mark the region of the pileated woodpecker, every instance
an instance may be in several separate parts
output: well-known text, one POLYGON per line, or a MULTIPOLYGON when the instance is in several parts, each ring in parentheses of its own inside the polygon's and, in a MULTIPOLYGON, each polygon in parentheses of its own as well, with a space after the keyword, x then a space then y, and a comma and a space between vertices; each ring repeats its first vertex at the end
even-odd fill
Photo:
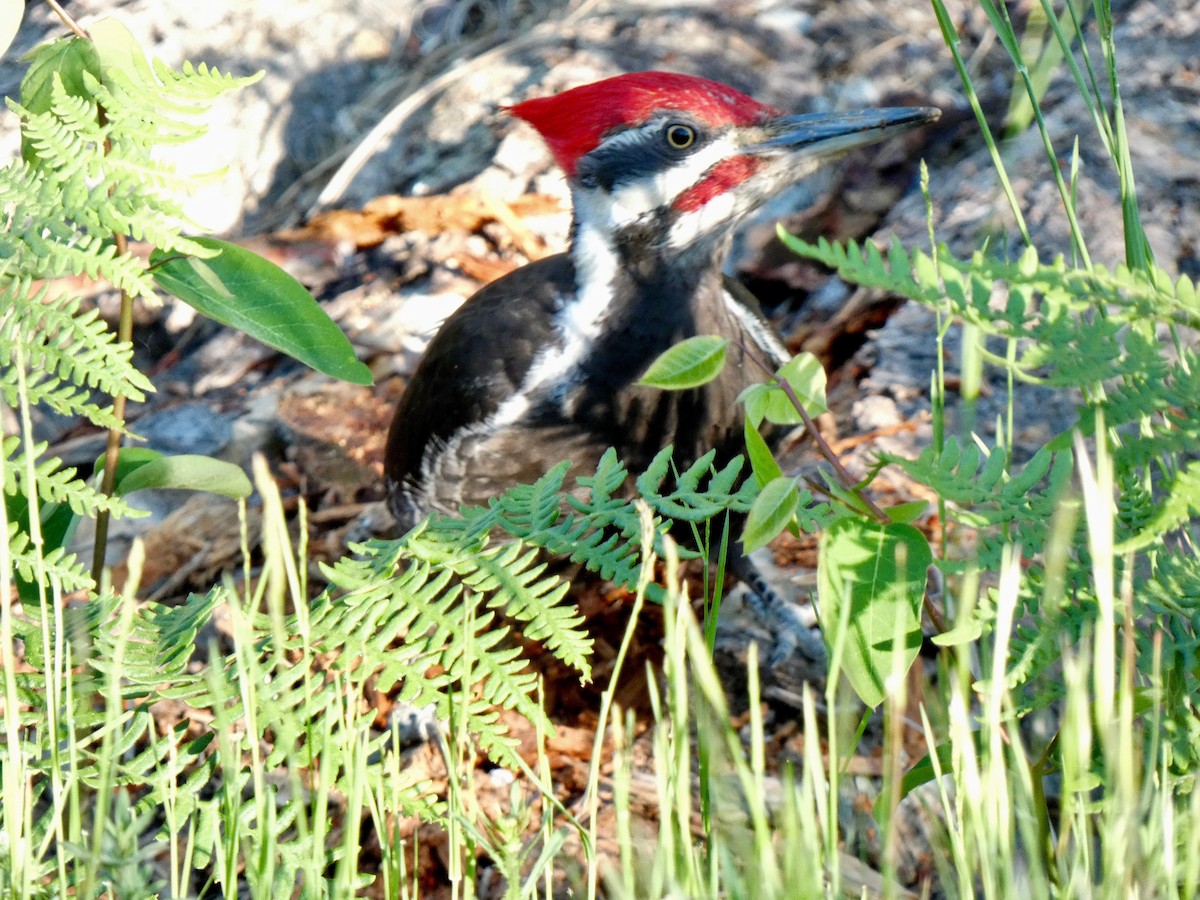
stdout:
POLYGON ((581 473, 593 469, 607 447, 614 446, 632 471, 639 471, 669 442, 681 469, 713 447, 722 462, 742 451, 742 412, 734 401, 744 388, 764 378, 740 348, 746 347, 775 368, 789 355, 749 293, 721 273, 735 225, 776 191, 812 173, 823 159, 937 118, 936 109, 887 108, 828 115, 788 116, 718 82, 679 74, 646 72, 623 75, 513 106, 509 111, 538 130, 566 174, 573 198, 574 214, 569 251, 529 264, 483 288, 446 321, 427 349, 399 404, 390 430, 386 454, 387 486, 392 513, 405 531, 429 510, 456 511, 462 504, 480 504, 513 484, 533 481, 562 459, 571 459, 581 473), (649 363, 679 340, 706 333, 733 339, 720 377, 695 391, 666 392, 637 385, 649 363))

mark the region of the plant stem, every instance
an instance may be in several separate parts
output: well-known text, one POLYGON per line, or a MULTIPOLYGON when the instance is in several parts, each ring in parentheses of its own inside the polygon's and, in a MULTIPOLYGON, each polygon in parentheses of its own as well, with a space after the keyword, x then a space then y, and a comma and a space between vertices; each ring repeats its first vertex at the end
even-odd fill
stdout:
POLYGON ((775 372, 742 341, 737 341, 738 345, 746 356, 768 375, 772 382, 783 391, 799 414, 807 431, 813 439, 822 455, 832 466, 839 482, 847 491, 854 492, 863 502, 873 519, 885 524, 890 521, 885 513, 867 496, 856 490, 857 482, 844 467, 835 453, 821 434, 791 385, 777 376, 775 372))
POLYGON ((1058 883, 1059 877, 1050 818, 1050 813, 1045 792, 1044 780, 1053 770, 1051 762, 1056 751, 1060 733, 1056 733, 1052 737, 1037 760, 1029 767, 1032 796, 1032 810, 1035 814, 1039 849, 1043 856, 1048 879, 1053 883, 1058 883))
MULTIPOLYGON (((115 491, 116 471, 124 430, 126 399, 122 393, 113 397, 113 413, 120 424, 110 428, 107 437, 104 465, 100 489, 104 496, 111 497, 115 491)), ((97 515, 93 552, 92 577, 97 593, 100 589, 106 555, 110 514, 108 509, 101 509, 97 515)), ((118 325, 118 343, 129 345, 132 341, 133 311, 133 298, 127 291, 122 288, 118 325)), ((117 255, 124 256, 128 253, 128 240, 126 234, 114 232, 113 237, 117 255)), ((58 8, 68 26, 86 38, 86 34, 65 12, 58 8)), ((107 114, 104 106, 98 104, 98 120, 102 128, 107 125, 107 114)), ((111 152, 111 139, 106 136, 104 140, 105 156, 111 152)), ((46 0, 53 6, 58 7, 53 0, 46 0)))
MULTIPOLYGON (((108 432, 103 473, 100 490, 106 497, 114 493, 118 456, 124 434, 124 427, 111 427, 108 432)), ((97 513, 92 570, 92 577, 98 591, 105 562, 110 515, 106 508, 97 513)), ((132 339, 133 315, 133 299, 126 291, 122 291, 118 327, 118 341, 127 345, 132 339)), ((126 399, 122 394, 113 397, 113 413, 120 421, 124 423, 126 399)), ((124 255, 127 251, 127 237, 122 234, 114 234, 117 254, 124 255)))
POLYGON ((46 0, 47 4, 73 33, 77 36, 90 41, 90 35, 78 23, 56 0, 46 0))

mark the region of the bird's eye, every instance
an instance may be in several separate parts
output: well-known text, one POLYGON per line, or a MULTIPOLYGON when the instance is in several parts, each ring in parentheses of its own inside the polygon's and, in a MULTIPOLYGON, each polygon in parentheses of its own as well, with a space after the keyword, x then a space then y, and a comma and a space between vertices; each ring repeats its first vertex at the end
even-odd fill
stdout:
POLYGON ((695 143, 697 135, 695 129, 687 125, 678 123, 672 123, 667 126, 665 132, 665 138, 669 146, 676 150, 683 150, 689 148, 695 143))

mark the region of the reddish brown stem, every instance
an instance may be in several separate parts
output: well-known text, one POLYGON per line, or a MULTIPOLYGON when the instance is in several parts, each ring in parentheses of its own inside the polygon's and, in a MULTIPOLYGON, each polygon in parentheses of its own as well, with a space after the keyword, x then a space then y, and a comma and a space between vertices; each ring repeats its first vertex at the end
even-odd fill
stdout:
POLYGON ((769 366, 743 343, 739 341, 739 345, 748 358, 767 374, 771 381, 783 391, 800 415, 807 431, 811 435, 822 455, 830 464, 843 488, 850 492, 854 492, 863 502, 873 519, 885 524, 890 521, 886 514, 865 494, 857 492, 857 483, 841 463, 839 459, 817 428, 813 420, 790 384, 778 377, 769 366))

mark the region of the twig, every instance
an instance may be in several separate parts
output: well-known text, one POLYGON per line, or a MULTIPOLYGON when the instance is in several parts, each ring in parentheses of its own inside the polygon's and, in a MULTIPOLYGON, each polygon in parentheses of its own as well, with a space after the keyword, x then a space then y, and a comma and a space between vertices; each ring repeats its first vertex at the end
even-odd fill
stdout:
POLYGON ((738 345, 747 357, 768 375, 771 381, 784 392, 801 417, 806 429, 813 438, 822 455, 830 464, 843 488, 856 494, 863 502, 871 516, 879 522, 886 523, 890 521, 886 514, 866 495, 858 491, 857 482, 844 467, 818 429, 791 385, 781 378, 756 354, 740 339, 738 345))
POLYGON ((56 0, 46 0, 46 2, 63 22, 65 26, 77 36, 86 40, 90 40, 90 36, 86 30, 82 28, 72 16, 70 16, 56 0))
POLYGON ((922 411, 914 418, 875 429, 869 432, 841 439, 831 443, 831 448, 834 452, 839 454, 865 444, 871 443, 881 438, 907 432, 915 431, 920 425, 928 421, 930 417, 927 412, 922 411))

